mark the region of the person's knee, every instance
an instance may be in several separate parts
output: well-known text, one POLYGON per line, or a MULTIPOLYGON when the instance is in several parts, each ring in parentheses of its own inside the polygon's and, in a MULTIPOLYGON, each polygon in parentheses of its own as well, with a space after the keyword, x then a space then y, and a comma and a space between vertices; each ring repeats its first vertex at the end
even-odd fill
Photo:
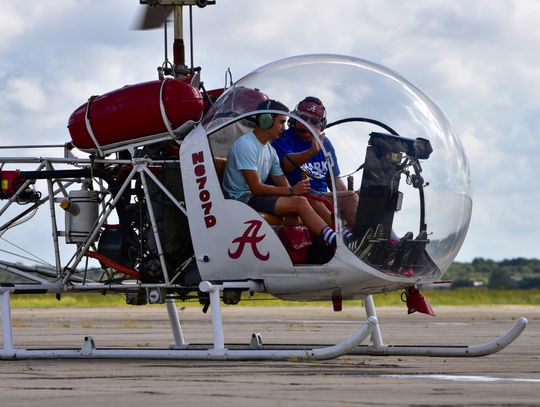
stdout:
POLYGON ((299 214, 305 211, 310 205, 308 201, 305 197, 301 196, 292 196, 290 197, 282 198, 280 204, 280 208, 291 214, 299 214))
POLYGON ((295 212, 299 215, 301 216, 307 214, 307 212, 313 212, 313 209, 307 198, 303 196, 295 196, 293 205, 294 203, 295 212))
POLYGON ((307 198, 303 196, 294 196, 292 197, 294 206, 298 208, 305 208, 309 206, 310 206, 309 202, 307 198))
POLYGON ((283 212, 289 214, 299 214, 304 211, 310 206, 309 202, 305 197, 301 196, 292 196, 290 197, 283 197, 277 200, 275 209, 279 212, 283 212))

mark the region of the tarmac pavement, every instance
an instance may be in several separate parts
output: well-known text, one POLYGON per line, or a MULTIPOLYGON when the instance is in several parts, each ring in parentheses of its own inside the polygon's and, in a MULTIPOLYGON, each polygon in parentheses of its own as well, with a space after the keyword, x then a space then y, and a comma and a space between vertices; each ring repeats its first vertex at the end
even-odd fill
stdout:
MULTIPOLYGON (((469 345, 487 342, 507 331, 518 317, 525 316, 530 321, 522 335, 507 348, 493 355, 476 358, 458 358, 346 356, 327 361, 301 362, 296 361, 274 362, 127 360, 0 360, 0 406, 53 406, 57 407, 114 406, 208 405, 249 406, 392 406, 396 405, 425 406, 460 405, 483 406, 540 406, 540 307, 497 306, 493 307, 436 307, 437 318, 417 314, 407 315, 405 307, 377 309, 383 339, 386 344, 451 345, 469 345)), ((51 347, 81 347, 84 336, 92 335, 98 348, 123 346, 143 348, 156 347, 167 348, 173 341, 165 306, 87 309, 13 309, 14 342, 17 348, 51 347)), ((265 344, 290 343, 336 343, 352 334, 365 318, 364 310, 349 308, 335 314, 330 307, 233 307, 223 307, 225 340, 229 343, 248 343, 253 332, 260 332, 265 344)), ((212 343, 211 316, 193 307, 184 308, 179 304, 179 313, 185 338, 190 343, 212 343)))

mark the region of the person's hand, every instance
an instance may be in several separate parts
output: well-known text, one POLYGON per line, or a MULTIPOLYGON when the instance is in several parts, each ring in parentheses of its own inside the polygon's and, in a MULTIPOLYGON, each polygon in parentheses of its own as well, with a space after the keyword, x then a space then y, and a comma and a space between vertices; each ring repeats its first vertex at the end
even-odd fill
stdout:
POLYGON ((311 189, 309 180, 307 179, 303 179, 294 185, 293 189, 294 195, 303 195, 310 192, 311 189))
MULTIPOLYGON (((311 137, 311 142, 312 144, 310 149, 313 154, 314 155, 318 153, 320 151, 321 147, 319 143, 318 143, 316 139, 312 134, 311 137)), ((323 136, 324 138, 324 134, 323 132, 320 136, 322 141, 323 136)))

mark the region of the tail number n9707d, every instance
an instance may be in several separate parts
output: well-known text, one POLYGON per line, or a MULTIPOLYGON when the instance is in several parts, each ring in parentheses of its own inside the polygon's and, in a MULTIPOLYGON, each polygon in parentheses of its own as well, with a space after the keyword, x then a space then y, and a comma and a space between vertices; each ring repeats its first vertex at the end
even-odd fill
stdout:
POLYGON ((192 160, 194 167, 194 173, 196 177, 196 183, 198 184, 199 194, 199 199, 201 203, 201 208, 203 209, 204 217, 205 224, 207 228, 213 227, 216 223, 216 218, 211 213, 212 205, 210 192, 205 188, 207 180, 206 173, 206 168, 204 162, 204 155, 203 151, 192 154, 192 160))

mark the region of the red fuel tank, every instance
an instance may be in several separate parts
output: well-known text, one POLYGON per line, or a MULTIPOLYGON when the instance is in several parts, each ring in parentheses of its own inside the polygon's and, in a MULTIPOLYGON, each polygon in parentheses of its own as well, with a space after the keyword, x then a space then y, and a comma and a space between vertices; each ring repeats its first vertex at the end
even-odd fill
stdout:
POLYGON ((104 148, 116 146, 145 137, 167 132, 166 120, 170 123, 170 128, 174 129, 189 120, 200 120, 203 109, 203 99, 201 93, 185 81, 169 78, 162 80, 158 80, 127 86, 100 96, 91 97, 88 102, 74 111, 70 117, 68 127, 74 145, 81 150, 91 152, 104 148))

